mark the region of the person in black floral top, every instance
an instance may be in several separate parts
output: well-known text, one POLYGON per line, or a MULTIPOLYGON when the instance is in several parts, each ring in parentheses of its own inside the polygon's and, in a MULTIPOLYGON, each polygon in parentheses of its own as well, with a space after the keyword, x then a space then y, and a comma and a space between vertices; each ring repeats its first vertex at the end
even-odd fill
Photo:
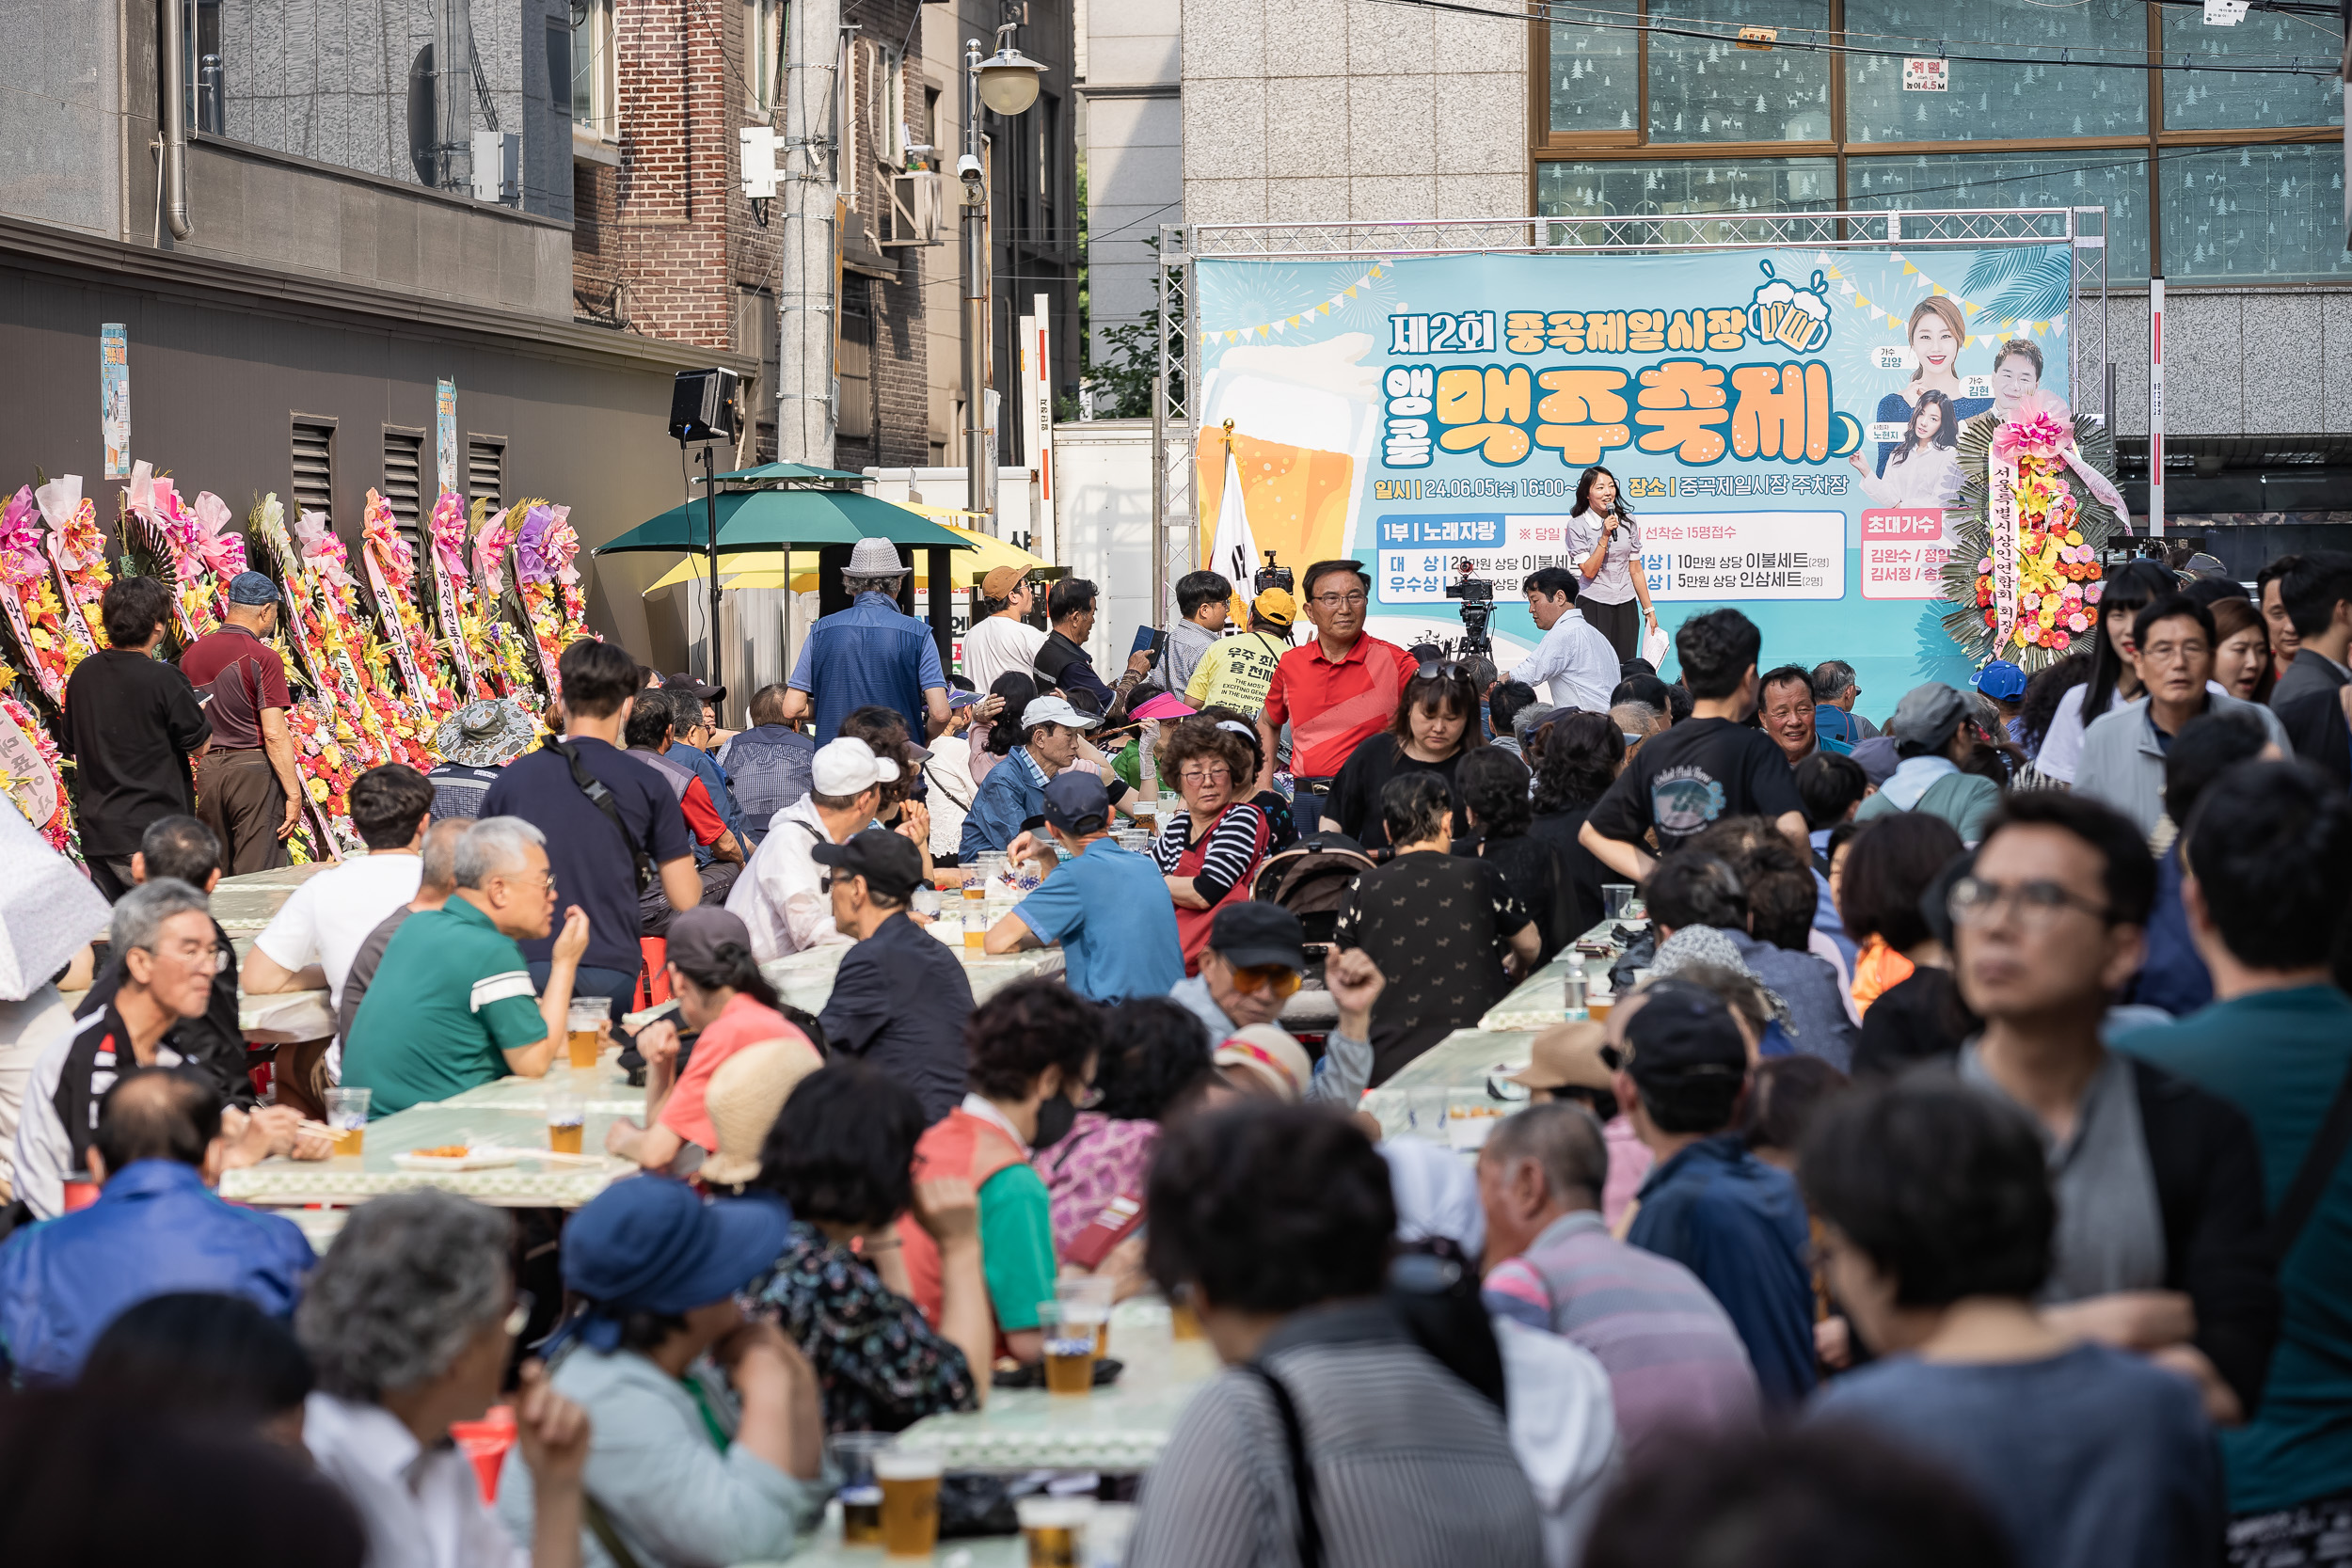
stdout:
POLYGON ((1335 931, 1336 946, 1363 950, 1388 979, 1373 1011, 1371 1038, 1375 1058, 1370 1085, 1376 1087, 1455 1029, 1469 1027, 1508 992, 1507 961, 1522 974, 1533 968, 1541 943, 1537 927, 1494 862, 1451 855, 1453 799, 1445 783, 1434 773, 1417 771, 1391 779, 1381 793, 1381 810, 1395 859, 1360 876, 1335 931))
POLYGON ((994 1326, 981 1268, 976 1196, 968 1180, 911 1180, 914 1148, 925 1125, 920 1104, 909 1089, 861 1064, 838 1061, 817 1071, 797 1086, 766 1138, 757 1186, 783 1196, 795 1213, 783 1253, 746 1292, 800 1347, 818 1371, 827 1431, 898 1431, 928 1415, 976 1409, 984 1401, 994 1326), (910 1210, 938 1243, 946 1301, 936 1331, 910 1300, 895 1223, 910 1210))

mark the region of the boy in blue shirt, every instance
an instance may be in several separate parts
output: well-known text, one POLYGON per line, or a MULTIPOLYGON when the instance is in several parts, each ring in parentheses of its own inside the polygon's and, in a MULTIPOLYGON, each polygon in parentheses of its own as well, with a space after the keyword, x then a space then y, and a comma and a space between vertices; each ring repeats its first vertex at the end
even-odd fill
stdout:
POLYGON ((1065 949, 1067 983, 1072 990, 1102 1004, 1167 995, 1184 974, 1171 895, 1154 862, 1120 847, 1108 834, 1113 811, 1103 780, 1090 773, 1065 770, 1045 784, 1041 811, 1057 849, 1043 847, 1032 832, 1023 832, 1007 849, 1011 861, 1040 860, 1049 867, 1045 881, 985 934, 985 952, 1000 955, 1058 942, 1065 949))

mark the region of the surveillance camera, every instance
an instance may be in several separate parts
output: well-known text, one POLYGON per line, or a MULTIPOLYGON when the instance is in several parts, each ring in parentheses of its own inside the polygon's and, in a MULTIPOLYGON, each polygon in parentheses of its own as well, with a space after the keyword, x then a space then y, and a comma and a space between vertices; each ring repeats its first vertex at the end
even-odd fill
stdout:
POLYGON ((968 186, 977 187, 982 178, 982 170, 979 159, 968 153, 960 157, 957 167, 958 178, 968 186))

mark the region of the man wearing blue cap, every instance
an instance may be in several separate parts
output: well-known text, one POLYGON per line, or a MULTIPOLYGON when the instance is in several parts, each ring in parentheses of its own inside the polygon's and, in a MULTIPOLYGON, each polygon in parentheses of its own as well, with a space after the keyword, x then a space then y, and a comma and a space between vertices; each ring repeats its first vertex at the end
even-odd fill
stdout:
POLYGON ((291 703, 283 662, 267 641, 278 623, 278 588, 267 576, 247 570, 233 577, 227 587, 228 610, 222 626, 194 642, 183 655, 179 666, 205 703, 213 741, 196 777, 197 815, 221 839, 226 872, 233 876, 290 864, 285 845, 299 820, 305 796, 295 769, 295 752, 285 716, 291 703))
POLYGON ((1120 847, 1109 835, 1112 807, 1102 778, 1072 769, 1056 774, 1042 791, 1042 812, 1056 848, 1047 848, 1026 831, 1009 845, 1008 857, 1016 863, 1035 858, 1049 868, 1045 881, 989 930, 983 942, 987 953, 1003 954, 1058 942, 1065 950, 1069 988, 1104 1005, 1134 998, 1166 996, 1184 975, 1181 943, 1164 879, 1152 860, 1120 847))
POLYGON ((2006 660, 1993 660, 1979 671, 1971 683, 1978 692, 1992 702, 2000 714, 2006 739, 2022 746, 2024 742, 2022 710, 2026 676, 2020 666, 2006 660))

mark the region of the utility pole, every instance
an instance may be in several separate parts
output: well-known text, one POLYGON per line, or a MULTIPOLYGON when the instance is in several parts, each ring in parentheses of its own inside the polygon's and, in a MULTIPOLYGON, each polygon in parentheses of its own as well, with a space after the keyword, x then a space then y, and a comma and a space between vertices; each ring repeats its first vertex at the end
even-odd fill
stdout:
POLYGON ((435 135, 438 154, 440 189, 471 194, 473 152, 473 48, 469 0, 440 0, 435 22, 435 135))
POLYGON ((778 457, 784 461, 832 467, 836 423, 834 281, 839 170, 838 82, 841 54, 839 0, 796 0, 787 8, 787 63, 779 107, 784 127, 779 141, 784 205, 779 291, 778 457))

